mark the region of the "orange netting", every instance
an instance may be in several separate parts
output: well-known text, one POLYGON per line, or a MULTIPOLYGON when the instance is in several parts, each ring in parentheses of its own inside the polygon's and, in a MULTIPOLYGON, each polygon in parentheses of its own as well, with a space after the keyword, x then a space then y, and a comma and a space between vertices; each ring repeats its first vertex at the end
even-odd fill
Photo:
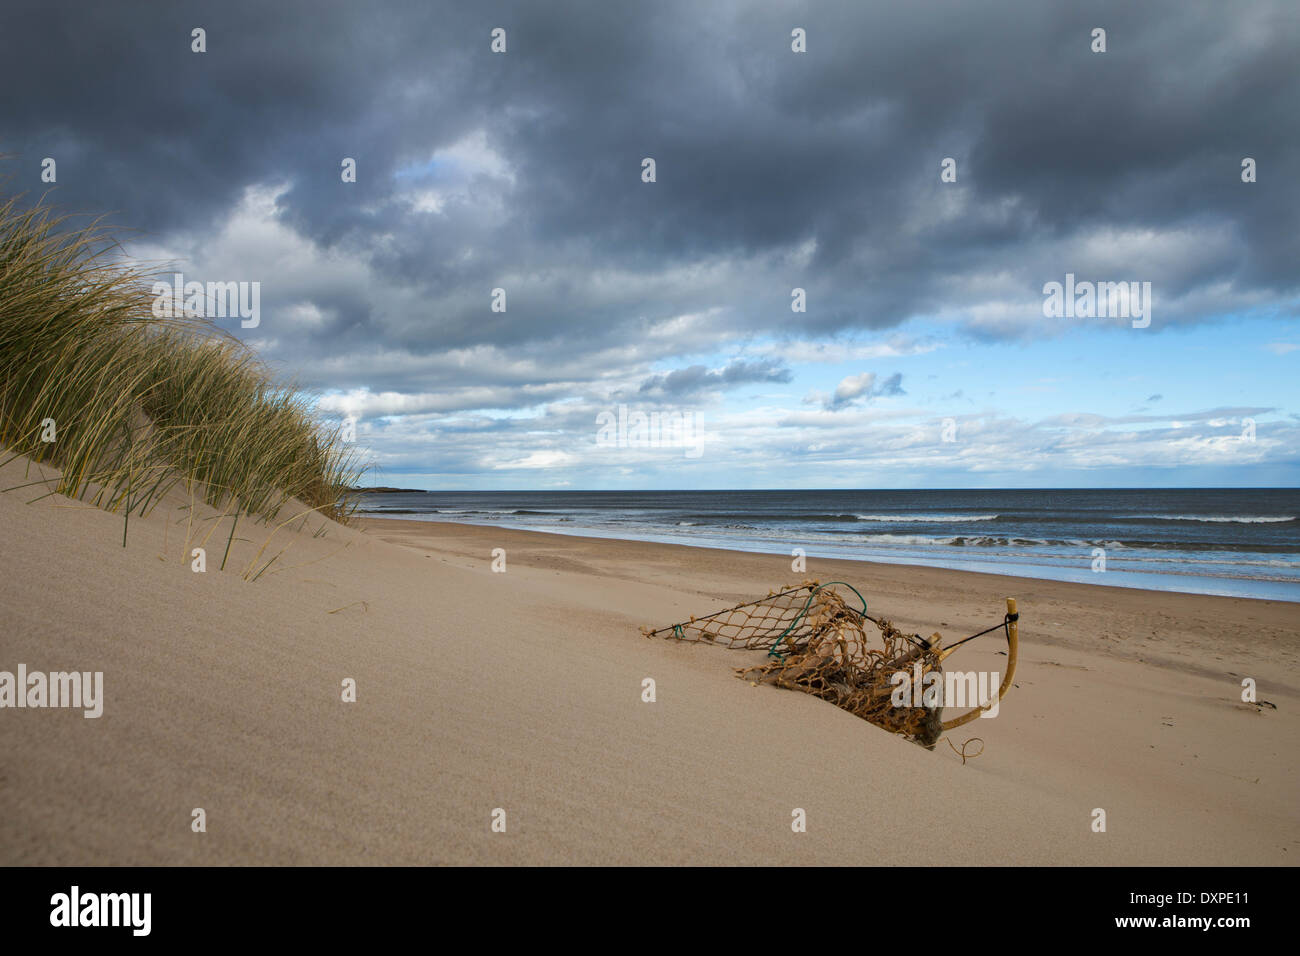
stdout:
POLYGON ((876 725, 932 749, 942 734, 942 706, 911 706, 894 693, 904 674, 919 689, 923 675, 940 670, 937 645, 899 632, 890 622, 867 617, 864 600, 861 612, 850 606, 839 592, 814 580, 771 593, 767 597, 657 630, 642 628, 644 635, 709 643, 732 649, 766 650, 767 661, 737 669, 737 676, 750 681, 803 691, 828 701, 876 725))

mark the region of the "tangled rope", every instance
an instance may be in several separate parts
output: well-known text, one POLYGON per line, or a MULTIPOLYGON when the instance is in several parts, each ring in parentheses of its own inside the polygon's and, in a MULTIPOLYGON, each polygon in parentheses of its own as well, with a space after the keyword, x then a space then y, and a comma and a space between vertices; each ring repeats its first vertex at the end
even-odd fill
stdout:
POLYGON ((757 684, 767 684, 810 693, 889 731, 933 750, 942 733, 942 707, 897 702, 894 694, 902 673, 910 681, 940 669, 938 645, 901 633, 890 622, 869 617, 863 596, 843 581, 825 585, 808 580, 801 585, 700 618, 654 630, 642 628, 644 635, 710 643, 733 649, 767 650, 767 662, 736 669, 737 676, 757 684), (861 611, 850 606, 831 584, 846 586, 861 601, 861 611))
POLYGON ((961 757, 964 766, 968 758, 973 759, 981 755, 984 750, 984 742, 982 738, 977 737, 967 738, 960 750, 952 743, 951 739, 947 740, 951 749, 961 757), (980 745, 980 749, 973 753, 967 753, 967 747, 977 741, 980 745))

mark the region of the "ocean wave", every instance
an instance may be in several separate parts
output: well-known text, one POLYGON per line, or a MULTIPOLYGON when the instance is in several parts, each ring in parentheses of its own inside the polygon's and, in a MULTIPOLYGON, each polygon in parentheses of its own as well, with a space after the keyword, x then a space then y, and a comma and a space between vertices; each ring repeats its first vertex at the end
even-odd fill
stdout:
POLYGON ((678 518, 698 523, 714 524, 730 519, 756 520, 764 523, 781 522, 794 522, 799 524, 824 523, 856 524, 864 522, 883 523, 920 523, 943 524, 994 521, 1003 517, 998 514, 909 513, 903 514, 868 514, 853 512, 800 513, 755 511, 721 511, 708 513, 679 513, 678 518))
POLYGON ((1221 516, 1215 515, 1135 515, 1124 517, 1134 519, 1219 523, 1284 523, 1298 520, 1295 516, 1270 516, 1236 515, 1221 516))
POLYGON ((992 521, 1000 518, 998 514, 963 515, 943 514, 853 514, 858 521, 865 521, 899 523, 959 523, 992 521))
POLYGON ((943 536, 913 535, 880 533, 860 536, 861 540, 871 543, 898 545, 957 547, 1045 547, 1090 549, 1099 547, 1111 550, 1128 550, 1133 546, 1116 540, 1096 540, 1011 537, 988 535, 965 535, 943 536))
POLYGON ((1052 543, 1043 539, 1027 539, 992 536, 950 536, 942 537, 883 533, 860 536, 867 542, 883 544, 923 546, 979 547, 1034 546, 1046 545, 1052 543))

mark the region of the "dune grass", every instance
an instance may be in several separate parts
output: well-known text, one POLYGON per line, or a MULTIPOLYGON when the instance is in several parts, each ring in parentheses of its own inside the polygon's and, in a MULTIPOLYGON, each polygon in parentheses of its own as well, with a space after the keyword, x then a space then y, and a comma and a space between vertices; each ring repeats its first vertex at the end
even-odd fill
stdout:
POLYGON ((214 508, 269 522, 291 498, 336 521, 346 521, 355 505, 349 493, 366 470, 338 428, 327 427, 315 414, 309 397, 275 376, 245 345, 201 317, 154 317, 151 286, 157 271, 133 266, 99 220, 82 223, 39 204, 24 208, 17 196, 0 204, 0 447, 61 469, 55 491, 123 514, 144 513, 172 486, 183 481, 214 508))

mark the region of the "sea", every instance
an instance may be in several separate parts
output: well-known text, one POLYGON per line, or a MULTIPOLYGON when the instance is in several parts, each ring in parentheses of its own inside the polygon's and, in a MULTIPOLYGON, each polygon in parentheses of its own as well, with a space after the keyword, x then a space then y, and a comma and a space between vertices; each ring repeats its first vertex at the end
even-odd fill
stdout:
POLYGON ((798 548, 807 556, 950 568, 1095 584, 1300 602, 1300 489, 1094 489, 1010 490, 602 491, 385 492, 363 494, 359 511, 368 516, 465 523, 573 535, 659 542, 792 556, 798 548))

